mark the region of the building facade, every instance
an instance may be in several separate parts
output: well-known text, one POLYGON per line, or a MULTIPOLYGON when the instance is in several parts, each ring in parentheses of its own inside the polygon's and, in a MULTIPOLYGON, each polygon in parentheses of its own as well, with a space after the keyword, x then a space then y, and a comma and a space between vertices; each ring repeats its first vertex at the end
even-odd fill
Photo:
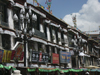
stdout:
MULTIPOLYGON (((99 51, 100 49, 98 43, 95 41, 90 39, 85 35, 78 30, 74 28, 69 26, 68 24, 61 20, 57 18, 43 9, 39 7, 36 7, 32 5, 27 3, 27 7, 30 8, 25 11, 28 12, 29 10, 29 17, 27 21, 27 25, 26 38, 27 41, 26 46, 26 58, 28 63, 27 65, 31 67, 45 67, 56 68, 54 67, 61 68, 65 68, 69 67, 70 68, 77 67, 77 68, 86 66, 91 65, 96 65, 96 67, 98 63, 97 59, 99 58, 99 51), (30 11, 31 9, 31 14, 33 15, 30 15, 30 11), (83 53, 83 55, 80 55, 80 53, 83 53)), ((11 51, 11 53, 16 49, 14 48, 17 42, 21 42, 22 43, 26 40, 23 40, 25 35, 24 36, 23 29, 26 23, 24 19, 24 24, 22 24, 21 8, 23 11, 25 0, 0 0, 0 41, 0 46, 1 50, 5 53, 6 56, 2 59, 1 63, 6 63, 6 65, 10 65, 16 61, 14 59, 17 53, 15 50, 15 56, 13 55, 12 61, 11 61, 9 56, 9 63, 7 60, 7 53, 10 53, 10 52, 7 51, 11 51), (14 16, 16 17, 17 15, 18 20, 16 21, 14 20, 14 16)), ((20 60, 17 60, 18 67, 19 66, 24 66, 23 62, 24 59, 20 60)), ((20 53, 20 57, 23 51, 24 53, 24 50, 20 53)), ((15 65, 14 63, 13 66, 15 65)), ((22 57, 24 57, 23 55, 22 57)))

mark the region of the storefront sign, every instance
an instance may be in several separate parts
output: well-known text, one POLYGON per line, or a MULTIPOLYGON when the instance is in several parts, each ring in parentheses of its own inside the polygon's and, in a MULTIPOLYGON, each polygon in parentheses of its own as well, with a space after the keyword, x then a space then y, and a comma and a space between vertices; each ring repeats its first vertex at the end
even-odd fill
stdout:
POLYGON ((7 50, 4 50, 2 61, 2 62, 6 62, 7 60, 7 50))
POLYGON ((12 49, 11 60, 14 60, 14 57, 16 52, 17 51, 13 50, 12 49))
POLYGON ((39 60, 41 63, 42 59, 42 51, 39 56, 39 60))
POLYGON ((8 50, 10 51, 7 51, 7 61, 5 62, 10 62, 11 58, 12 51, 8 50))
POLYGON ((71 56, 70 52, 68 52, 60 51, 60 63, 70 63, 71 56))
POLYGON ((45 63, 49 62, 48 61, 48 54, 47 53, 37 52, 38 51, 33 51, 32 54, 32 60, 30 61, 34 62, 45 63))
POLYGON ((0 50, 0 62, 2 62, 2 61, 4 50, 0 50))
POLYGON ((55 64, 59 64, 59 54, 52 53, 52 63, 55 64))
POLYGON ((39 61, 38 60, 38 56, 39 56, 37 51, 33 51, 32 54, 32 60, 30 61, 35 62, 39 61))
POLYGON ((20 57, 20 61, 22 61, 24 57, 24 52, 22 52, 20 57))
POLYGON ((19 59, 23 50, 23 44, 22 43, 18 43, 18 44, 15 49, 16 53, 15 55, 15 59, 19 59))

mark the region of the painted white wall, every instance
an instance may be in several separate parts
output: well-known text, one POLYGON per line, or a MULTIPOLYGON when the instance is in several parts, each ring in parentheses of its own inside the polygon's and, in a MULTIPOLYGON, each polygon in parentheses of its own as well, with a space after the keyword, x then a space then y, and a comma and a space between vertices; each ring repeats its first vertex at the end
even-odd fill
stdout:
POLYGON ((13 49, 14 45, 14 37, 12 35, 10 39, 11 41, 11 51, 13 49))
POLYGON ((44 34, 44 29, 42 24, 40 24, 40 32, 43 32, 44 34))
MULTIPOLYGON (((13 17, 13 13, 12 9, 7 9, 8 13, 8 24, 10 29, 14 29, 13 17)), ((10 39, 11 41, 11 51, 14 46, 14 39, 12 35, 10 39)))
POLYGON ((50 41, 50 34, 49 27, 45 27, 47 28, 47 40, 50 41))
POLYGON ((68 47, 68 38, 66 34, 64 34, 64 41, 66 42, 65 45, 66 46, 68 47))
POLYGON ((12 9, 7 9, 8 13, 8 20, 9 28, 12 29, 14 28, 13 18, 13 14, 12 9))
POLYGON ((72 68, 72 67, 71 63, 68 63, 68 67, 71 68, 72 68))
POLYGON ((62 33, 58 32, 58 38, 60 38, 59 45, 61 45, 61 34, 62 33))
POLYGON ((56 38, 55 31, 56 30, 52 29, 52 34, 54 37, 54 38, 53 42, 56 43, 56 38))

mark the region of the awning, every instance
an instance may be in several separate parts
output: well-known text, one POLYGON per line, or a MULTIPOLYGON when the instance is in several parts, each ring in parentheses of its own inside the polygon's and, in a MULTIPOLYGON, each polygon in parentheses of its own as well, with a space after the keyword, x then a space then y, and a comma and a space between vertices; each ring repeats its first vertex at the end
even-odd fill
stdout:
POLYGON ((3 34, 6 34, 16 37, 16 35, 13 31, 5 30, 4 30, 3 34))
POLYGON ((49 24, 58 28, 61 26, 53 23, 51 23, 49 24))
POLYGON ((37 38, 33 37, 29 40, 32 40, 38 42, 43 43, 47 45, 47 42, 44 40, 37 38))
POLYGON ((85 56, 90 57, 90 55, 84 54, 82 51, 81 53, 80 51, 79 56, 85 56))
POLYGON ((90 69, 95 69, 100 68, 100 67, 95 66, 91 65, 89 66, 84 67, 90 69))
POLYGON ((3 29, 1 27, 0 29, 0 33, 2 34, 3 33, 3 29))

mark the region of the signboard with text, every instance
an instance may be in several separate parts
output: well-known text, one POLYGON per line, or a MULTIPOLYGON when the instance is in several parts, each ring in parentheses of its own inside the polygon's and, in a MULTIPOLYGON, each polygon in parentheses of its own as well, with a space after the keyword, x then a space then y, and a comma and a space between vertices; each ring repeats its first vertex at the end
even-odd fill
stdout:
POLYGON ((24 47, 22 43, 18 43, 15 49, 16 53, 15 54, 15 59, 19 59, 23 50, 23 46, 24 47))
POLYGON ((59 54, 52 53, 52 63, 55 64, 59 64, 59 54))
POLYGON ((36 51, 32 51, 32 60, 30 61, 34 62, 45 63, 49 62, 48 61, 48 54, 46 53, 44 53, 36 51))
POLYGON ((70 63, 71 59, 71 53, 69 52, 60 51, 60 63, 70 63))
POLYGON ((0 62, 2 62, 2 61, 4 50, 0 50, 0 62))

